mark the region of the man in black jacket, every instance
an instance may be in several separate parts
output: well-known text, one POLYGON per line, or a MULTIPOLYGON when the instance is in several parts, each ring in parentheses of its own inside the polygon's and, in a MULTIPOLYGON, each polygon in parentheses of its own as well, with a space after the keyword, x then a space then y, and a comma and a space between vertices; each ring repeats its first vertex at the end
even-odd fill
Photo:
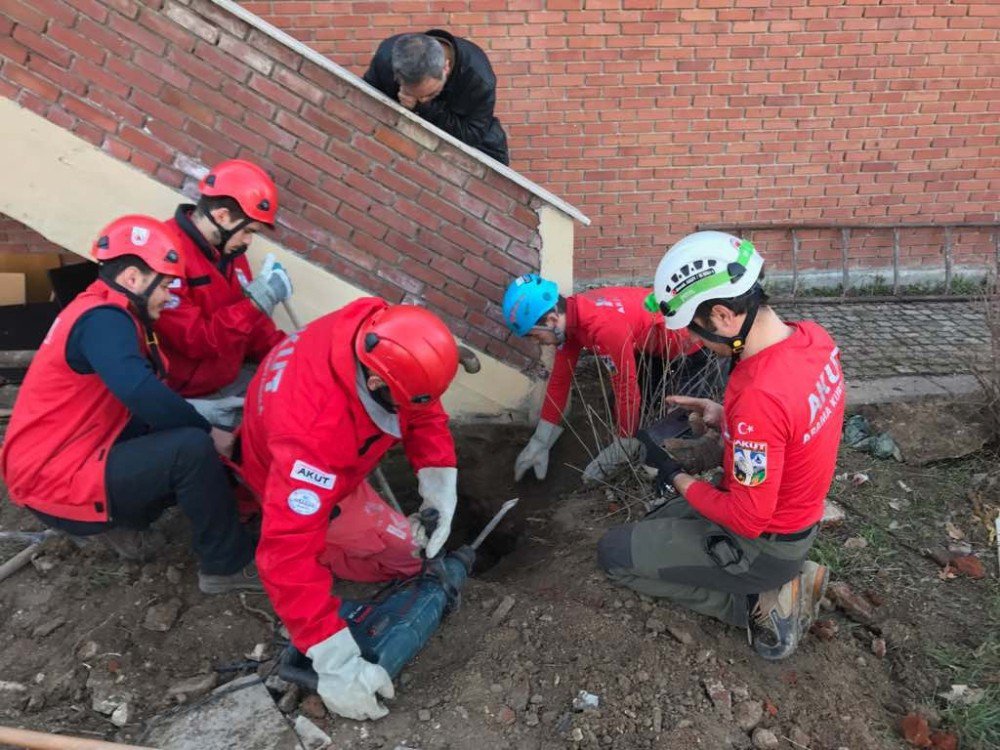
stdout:
POLYGON ((494 113, 496 98, 496 78, 486 55, 480 47, 467 40, 455 37, 446 31, 433 29, 423 34, 401 34, 386 39, 379 46, 364 77, 366 82, 446 132, 504 164, 509 164, 506 135, 494 113))

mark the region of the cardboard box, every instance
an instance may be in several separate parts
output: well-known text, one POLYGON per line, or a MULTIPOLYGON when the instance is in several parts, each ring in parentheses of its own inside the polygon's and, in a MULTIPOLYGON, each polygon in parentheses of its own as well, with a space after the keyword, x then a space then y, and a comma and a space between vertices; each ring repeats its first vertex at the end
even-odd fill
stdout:
POLYGON ((26 301, 26 278, 24 273, 4 273, 0 272, 0 306, 15 305, 23 305, 26 301))

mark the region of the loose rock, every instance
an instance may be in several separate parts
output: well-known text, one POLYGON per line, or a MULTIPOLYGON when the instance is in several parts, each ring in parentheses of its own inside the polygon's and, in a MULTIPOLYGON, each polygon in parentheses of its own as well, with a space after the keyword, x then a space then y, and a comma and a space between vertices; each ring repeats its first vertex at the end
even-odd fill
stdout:
POLYGON ((318 695, 312 694, 303 699, 299 705, 299 711, 306 716, 312 719, 321 720, 325 719, 327 714, 326 707, 322 700, 318 695))
POLYGON ((863 624, 870 624, 874 618, 874 612, 870 604, 862 597, 855 594, 846 583, 838 582, 828 585, 828 595, 833 602, 845 612, 850 618, 863 624))
POLYGON ((662 722, 663 718, 662 709, 659 707, 654 707, 652 714, 652 729, 655 734, 659 734, 662 730, 662 722))
POLYGON ((508 706, 504 705, 498 712, 497 716, 500 723, 506 726, 513 725, 516 721, 516 712, 508 706))
POLYGON ((215 672, 206 674, 198 675, 181 681, 169 687, 167 693, 172 696, 184 696, 188 700, 205 694, 214 688, 217 682, 217 676, 215 672))
POLYGON ((182 605, 181 601, 175 598, 165 603, 154 605, 148 609, 143 623, 143 627, 150 631, 159 632, 165 632, 169 631, 175 622, 180 612, 182 605))
POLYGON ((877 658, 881 659, 885 657, 887 648, 885 638, 874 638, 871 645, 872 652, 877 658))
POLYGON ((654 616, 647 619, 645 625, 646 629, 657 635, 665 631, 667 627, 664 621, 654 616))
POLYGON ((418 720, 422 722, 426 722, 431 720, 431 712, 426 709, 418 709, 417 716, 418 720))
POLYGON ((599 696, 593 694, 583 690, 581 690, 572 702, 573 710, 580 712, 590 709, 598 709, 600 702, 599 696))
POLYGON ((33 633, 33 637, 38 638, 45 638, 59 628, 63 626, 67 621, 63 618, 55 618, 43 623, 34 629, 33 633))
POLYGON ((131 703, 125 702, 118 706, 112 713, 110 719, 111 723, 119 727, 123 727, 130 723, 134 720, 135 712, 131 703))
POLYGON ((694 641, 693 636, 687 631, 675 625, 668 625, 667 630, 675 639, 684 645, 691 645, 694 641))
POLYGON ((279 710, 286 714, 294 711, 298 707, 300 694, 300 689, 298 685, 291 685, 282 696, 277 703, 279 710))
POLYGON ((751 700, 747 700, 737 704, 734 708, 733 712, 735 721, 740 728, 747 732, 753 729, 759 724, 763 717, 763 708, 760 702, 751 700))
POLYGON ((303 715, 295 718, 294 727, 295 731, 306 750, 320 750, 329 746, 332 741, 330 737, 311 721, 303 715))
POLYGON ((725 688, 721 681, 713 678, 703 680, 703 685, 706 692, 716 709, 726 716, 731 716, 732 708, 732 697, 730 691, 725 688))
POLYGON ((176 566, 168 566, 165 575, 169 583, 176 585, 180 583, 182 579, 181 571, 176 566))
POLYGON ((753 746, 760 750, 764 750, 772 748, 777 748, 779 745, 779 741, 775 733, 768 729, 758 727, 753 733, 752 738, 753 746))
POLYGON ((508 595, 503 598, 491 617, 491 623, 495 626, 501 623, 506 618, 513 608, 516 602, 515 597, 508 595))

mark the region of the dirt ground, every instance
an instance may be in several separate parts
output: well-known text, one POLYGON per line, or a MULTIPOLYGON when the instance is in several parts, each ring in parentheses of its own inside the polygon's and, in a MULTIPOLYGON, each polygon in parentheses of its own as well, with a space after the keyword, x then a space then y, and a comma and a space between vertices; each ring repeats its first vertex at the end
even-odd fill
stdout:
MULTIPOLYGON (((897 724, 905 714, 917 710, 944 728, 965 732, 962 748, 994 749, 1000 746, 990 716, 1000 721, 1000 598, 996 551, 981 520, 1000 506, 995 455, 981 450, 968 457, 921 465, 882 460, 844 448, 831 494, 848 510, 845 524, 823 532, 812 556, 834 567, 834 577, 875 603, 873 620, 863 625, 838 610, 824 612, 828 639, 810 635, 791 659, 779 664, 762 663, 748 647, 744 633, 663 602, 655 602, 610 585, 596 567, 594 545, 605 528, 641 516, 643 508, 623 493, 577 489, 586 451, 568 435, 557 446, 548 482, 513 486, 510 467, 527 434, 519 428, 475 427, 459 432, 465 511, 454 536, 471 536, 496 504, 519 493, 523 503, 483 556, 488 567, 467 585, 460 610, 451 614, 429 645, 400 677, 389 717, 368 725, 327 717, 317 719, 338 748, 504 749, 593 748, 748 748, 756 746, 821 750, 904 748, 897 724), (941 567, 922 552, 967 544, 985 565, 986 578, 941 578, 941 567), (961 681, 988 691, 979 711, 949 707, 938 695, 961 681), (582 689, 598 697, 598 707, 576 712, 572 701, 582 689), (887 644, 884 657, 872 651, 878 637, 887 644)), ((79 549, 63 539, 49 540, 35 563, 0 584, 0 723, 137 743, 155 715, 181 709, 207 687, 169 690, 188 678, 216 675, 219 683, 254 671, 267 676, 274 662, 249 663, 246 656, 260 643, 273 655, 275 638, 266 597, 210 597, 199 594, 184 519, 173 513, 157 524, 170 543, 161 560, 145 565, 123 563, 99 547, 79 549), (95 696, 125 693, 131 710, 116 725, 92 708, 95 696), (167 624, 162 632, 146 628, 149 608, 159 606, 167 624)), ((31 515, 4 502, 0 507, 0 529, 39 529, 31 515)), ((876 409, 869 416, 910 437, 928 428, 876 409)), ((396 461, 389 474, 404 496, 412 494, 396 461)), ((14 555, 17 545, 2 545, 2 560, 14 555)))

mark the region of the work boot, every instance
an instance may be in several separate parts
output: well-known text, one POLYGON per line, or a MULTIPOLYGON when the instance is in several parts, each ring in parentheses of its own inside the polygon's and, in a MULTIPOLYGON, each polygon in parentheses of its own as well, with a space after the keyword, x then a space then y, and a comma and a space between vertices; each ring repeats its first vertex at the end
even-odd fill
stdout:
POLYGON ((812 561, 805 561, 800 576, 800 582, 802 593, 801 630, 803 634, 808 632, 813 621, 819 616, 820 604, 825 592, 829 578, 829 570, 827 566, 820 565, 812 561))
POLYGON ((199 572, 199 588, 202 593, 209 594, 221 594, 241 591, 262 592, 263 588, 259 578, 255 563, 251 562, 235 573, 224 575, 216 575, 199 572))
POLYGON ((95 538, 112 550, 122 559, 138 562, 148 562, 164 549, 166 542, 165 538, 160 533, 148 530, 140 530, 125 528, 112 528, 97 535, 95 538))
POLYGON ((750 624, 748 632, 754 649, 762 658, 772 661, 784 659, 793 653, 797 647, 802 635, 802 585, 801 576, 797 576, 779 589, 760 593, 752 611, 750 624))

